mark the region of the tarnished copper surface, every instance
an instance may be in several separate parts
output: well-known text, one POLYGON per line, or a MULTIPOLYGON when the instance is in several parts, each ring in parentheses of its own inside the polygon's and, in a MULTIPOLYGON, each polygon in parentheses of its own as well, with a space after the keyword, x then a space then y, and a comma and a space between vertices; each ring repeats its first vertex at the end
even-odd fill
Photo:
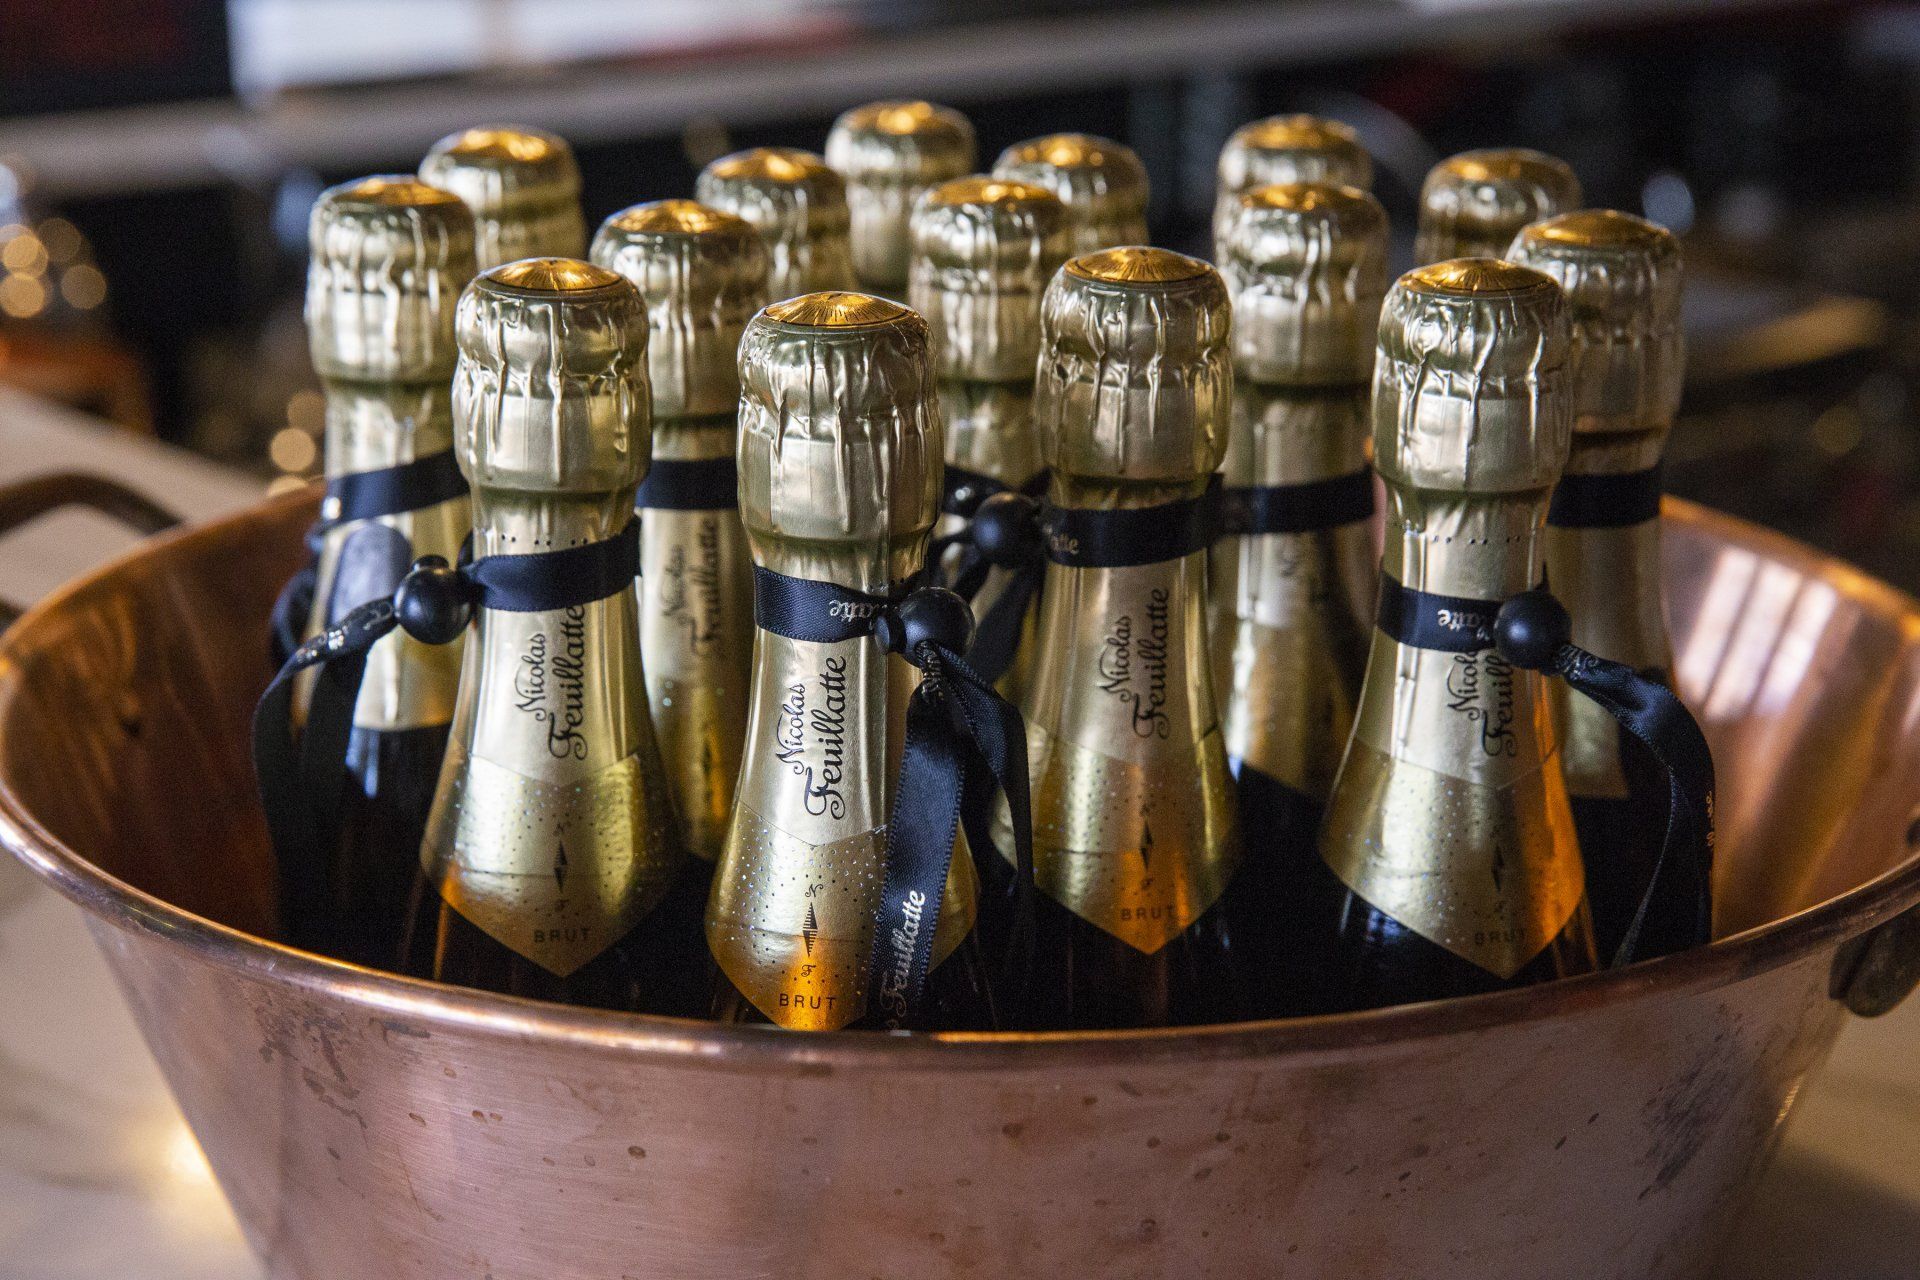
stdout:
POLYGON ((246 767, 246 722, 266 673, 265 614, 275 587, 298 562, 312 500, 291 496, 224 523, 160 540, 47 602, 0 641, 0 841, 81 906, 247 1232, 277 1280, 657 1275, 722 1280, 770 1272, 809 1280, 871 1275, 1259 1276, 1287 1269, 1357 1280, 1464 1274, 1501 1280, 1694 1280, 1703 1275, 1844 1015, 1829 993, 1836 950, 1920 902, 1920 863, 1904 842, 1920 780, 1920 604, 1779 536, 1681 503, 1669 503, 1669 585, 1680 682, 1714 741, 1721 772, 1720 942, 1640 967, 1482 997, 1344 1016, 1173 1031, 951 1036, 797 1035, 568 1009, 437 986, 331 962, 272 944, 268 850, 246 767))

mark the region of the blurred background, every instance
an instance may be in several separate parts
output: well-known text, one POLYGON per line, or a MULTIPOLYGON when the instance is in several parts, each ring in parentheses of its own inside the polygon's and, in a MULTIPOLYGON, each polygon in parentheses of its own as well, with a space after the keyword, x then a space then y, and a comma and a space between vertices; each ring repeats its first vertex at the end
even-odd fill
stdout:
POLYGON ((0 0, 0 379, 287 485, 317 470, 322 407, 300 327, 307 209, 323 186, 370 172, 411 170, 435 138, 473 123, 522 122, 563 133, 579 150, 589 225, 633 201, 687 193, 704 163, 742 145, 820 146, 840 109, 881 96, 928 96, 974 119, 984 162, 1019 138, 1063 129, 1107 134, 1135 146, 1151 169, 1155 242, 1201 253, 1219 146, 1237 124, 1274 111, 1315 111, 1353 124, 1377 159, 1377 192, 1397 221, 1403 263, 1410 250, 1414 194, 1433 161, 1466 147, 1525 144, 1561 155, 1577 170, 1591 202, 1641 213, 1684 234, 1689 254, 1690 379, 1686 410, 1669 457, 1673 489, 1808 538, 1910 588, 1920 580, 1920 4, 1790 4, 1748 0, 1278 0, 1254 5, 1051 0, 0 0))

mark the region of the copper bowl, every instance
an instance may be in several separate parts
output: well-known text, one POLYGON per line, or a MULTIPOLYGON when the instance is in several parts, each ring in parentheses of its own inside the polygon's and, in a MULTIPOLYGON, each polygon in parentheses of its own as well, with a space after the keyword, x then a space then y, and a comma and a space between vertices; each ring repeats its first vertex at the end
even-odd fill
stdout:
POLYGON ((1722 776, 1721 941, 1691 955, 1529 990, 1357 1015, 1171 1032, 942 1037, 808 1036, 565 1009, 402 980, 272 944, 269 861, 245 751, 248 710, 263 681, 267 604, 297 558, 310 504, 285 500, 154 544, 36 609, 0 644, 0 840, 81 907, 249 1237, 276 1277, 674 1278, 947 1276, 1631 1278, 1700 1276, 1763 1166, 1803 1082, 1827 1054, 1846 1012, 1889 1008, 1912 985, 1920 875, 1911 807, 1920 791, 1920 604, 1773 534, 1690 506, 1670 506, 1670 588, 1681 684, 1710 729, 1722 776))

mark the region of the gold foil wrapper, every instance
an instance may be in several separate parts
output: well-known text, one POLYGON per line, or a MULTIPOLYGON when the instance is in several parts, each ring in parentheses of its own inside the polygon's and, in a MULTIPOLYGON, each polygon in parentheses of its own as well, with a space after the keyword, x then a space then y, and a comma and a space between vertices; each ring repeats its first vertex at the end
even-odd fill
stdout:
POLYGON ((1149 239, 1145 218, 1150 188, 1145 167, 1133 150, 1113 140, 1085 134, 1063 133, 1032 139, 1006 148, 994 162, 993 177, 1029 183, 1051 189, 1067 207, 1071 254, 1083 255, 1114 247, 1145 245, 1149 239))
MULTIPOLYGON (((421 851, 422 864, 449 904, 501 943, 557 975, 569 974, 621 939, 666 894, 682 860, 665 775, 648 712, 635 595, 630 587, 608 598, 564 609, 534 612, 482 610, 470 635, 450 742, 421 851)), ((496 268, 475 281, 461 301, 457 325, 461 358, 454 382, 456 449, 473 489, 475 556, 553 551, 615 536, 632 518, 635 488, 649 466, 645 310, 635 287, 614 272, 572 259, 531 259, 496 268)))
POLYGON ((860 545, 875 566, 861 581, 844 583, 861 591, 882 591, 889 584, 897 548, 922 546, 938 507, 943 434, 931 371, 926 324, 917 314, 895 303, 861 294, 818 293, 775 304, 753 319, 741 344, 739 362, 742 385, 739 446, 742 513, 762 564, 761 545, 770 538, 860 545))
POLYGON ((927 191, 914 210, 912 225, 913 248, 909 300, 931 327, 937 373, 947 380, 1004 383, 1032 383, 1040 347, 1040 303, 1048 285, 1068 255, 1069 233, 1066 209, 1050 191, 1037 185, 975 175, 948 182, 927 191))
MULTIPOLYGON (((1217 674, 1227 686, 1221 715, 1229 754, 1314 799, 1325 800, 1354 719, 1371 627, 1376 561, 1368 524, 1362 520, 1336 528, 1309 532, 1248 535, 1221 540, 1213 554, 1231 557, 1224 601, 1218 594, 1221 633, 1214 636, 1217 674)), ((1235 386, 1234 418, 1222 477, 1230 487, 1301 484, 1348 475, 1364 467, 1368 401, 1366 387, 1299 390, 1244 382, 1235 386)))
POLYGON ((586 229, 579 202, 580 180, 573 154, 563 139, 545 131, 519 126, 496 125, 472 128, 441 139, 430 150, 420 166, 421 180, 458 195, 471 209, 476 220, 478 266, 482 270, 530 257, 578 257, 586 251, 586 229))
POLYGON ((1221 246, 1224 225, 1241 195, 1269 185, 1307 183, 1341 185, 1367 190, 1373 182, 1372 159, 1353 130, 1341 122, 1306 114, 1270 116, 1239 127, 1228 139, 1218 158, 1214 228, 1217 260, 1225 255, 1221 246))
POLYGON ((696 199, 704 204, 745 219, 760 235, 769 253, 768 295, 777 301, 816 291, 853 290, 856 284, 850 241, 850 213, 845 180, 817 154, 792 148, 756 148, 725 156, 709 164, 696 179, 696 199))
POLYGON ((1238 378, 1273 385, 1323 386, 1366 381, 1371 374, 1380 310, 1387 287, 1387 217, 1375 198, 1356 187, 1291 183, 1257 188, 1238 198, 1222 231, 1219 268, 1233 303, 1233 351, 1238 378))
POLYGON ((315 204, 309 219, 309 262, 305 310, 312 360, 321 377, 385 383, 422 383, 449 379, 456 358, 452 321, 460 292, 476 272, 474 219, 456 196, 401 175, 364 179, 327 189, 315 204))
POLYGON ((1581 187, 1571 168, 1556 157, 1523 148, 1468 151, 1436 164, 1423 183, 1415 248, 1415 261, 1424 264, 1459 258, 1504 256, 1516 233, 1529 224, 1579 207, 1582 201, 1581 187))
MULTIPOLYGON (((312 360, 326 388, 325 467, 331 477, 391 467, 450 447, 452 428, 448 386, 456 359, 454 317, 457 298, 475 270, 473 218, 459 198, 403 175, 346 183, 324 192, 310 217, 310 258, 306 311, 312 360)), ((360 728, 395 731, 446 724, 452 712, 462 645, 428 646, 397 630, 370 649, 354 718, 360 728)), ((379 518, 407 545, 397 568, 424 554, 455 559, 470 522, 468 502, 460 497, 425 510, 379 518)), ((359 522, 330 528, 319 555, 315 607, 307 630, 315 635, 329 624, 343 550, 363 526, 359 522)))
MULTIPOLYGON (((833 1030, 864 1015, 866 969, 881 878, 890 793, 903 742, 912 669, 867 638, 812 644, 761 631, 755 645, 753 695, 734 814, 717 870, 706 924, 709 944, 727 979, 766 1017, 788 1028, 833 1030)), ((821 293, 773 304, 753 320, 741 347, 740 467, 742 514, 757 563, 779 572, 880 595, 918 570, 937 511, 942 435, 923 320, 903 306, 861 294, 821 293)), ((972 927, 975 894, 970 861, 955 858, 935 937, 935 963, 949 955, 972 927)))
POLYGON ((1224 453, 1233 381, 1229 336, 1231 313, 1224 282, 1209 264, 1166 250, 1123 247, 1070 260, 1049 286, 1042 307, 1043 348, 1035 390, 1035 420, 1055 472, 1089 480, 1197 484, 1216 468, 1224 453))
POLYGON ((1374 377, 1374 466, 1387 481, 1434 489, 1485 494, 1545 490, 1553 484, 1566 460, 1571 430, 1571 407, 1566 380, 1570 334, 1564 295, 1551 279, 1530 269, 1487 258, 1438 263, 1407 273, 1390 289, 1382 312, 1374 377))
POLYGON ((835 121, 826 144, 825 161, 846 179, 854 270, 863 286, 890 292, 902 290, 907 283, 910 252, 910 218, 916 199, 931 186, 972 172, 976 162, 974 131, 965 116, 953 109, 924 101, 881 101, 850 109, 835 121))
POLYGON ((744 220, 689 200, 670 199, 633 206, 607 219, 594 238, 592 261, 629 279, 646 302, 648 364, 653 416, 655 422, 733 416, 738 401, 737 349, 748 320, 768 301, 768 256, 754 228, 744 220))
POLYGON ((1519 233, 1505 256, 1555 279, 1566 295, 1572 332, 1569 379, 1576 433, 1667 432, 1679 407, 1684 372, 1684 339, 1680 319, 1683 285, 1681 252, 1677 239, 1662 227, 1630 215, 1609 210, 1583 210, 1535 223, 1519 233))

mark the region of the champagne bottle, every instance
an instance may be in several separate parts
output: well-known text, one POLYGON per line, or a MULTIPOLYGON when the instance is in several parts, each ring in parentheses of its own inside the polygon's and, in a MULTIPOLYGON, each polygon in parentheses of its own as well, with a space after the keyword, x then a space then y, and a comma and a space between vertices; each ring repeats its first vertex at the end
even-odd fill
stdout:
POLYGON ((1205 606, 1205 548, 1212 524, 1205 495, 1224 448, 1232 389, 1228 299, 1220 276, 1206 263, 1159 249, 1119 248, 1073 259, 1056 275, 1044 298, 1035 415, 1051 469, 1047 564, 1031 679, 1025 690, 1039 915, 1033 968, 1024 985, 1034 1026, 1122 1028, 1204 1021, 1230 1015, 1233 986, 1223 915, 1215 908, 1241 857, 1232 786, 1209 673, 1205 606))
MULTIPOLYGON (((602 598, 556 608, 481 607, 471 627, 449 746, 420 853, 422 876, 409 933, 409 969, 421 976, 518 995, 629 1010, 680 1012, 666 999, 697 940, 666 937, 652 916, 682 864, 667 782, 651 726, 638 644, 637 605, 629 567, 602 598)), ((646 315, 636 288, 614 272, 574 259, 519 260, 480 276, 460 299, 457 322, 460 357, 454 381, 456 448, 472 488, 475 573, 496 558, 519 579, 578 591, 580 557, 617 541, 633 520, 635 489, 649 467, 646 315)))
POLYGON ((1515 235, 1528 224, 1580 207, 1582 197, 1579 181, 1565 161, 1538 151, 1516 148, 1468 151, 1451 157, 1435 166, 1426 177, 1420 195, 1415 261, 1420 264, 1475 257, 1503 258, 1515 235))
MULTIPOLYGON (((1568 297, 1572 324, 1570 369, 1573 427, 1571 455, 1549 508, 1545 558, 1551 588, 1571 610, 1576 644, 1669 684, 1672 662, 1660 587, 1659 465, 1681 394, 1684 354, 1681 325, 1682 263, 1677 239, 1661 227, 1624 213, 1588 209, 1528 226, 1515 241, 1508 259, 1555 277, 1568 297)), ((1665 794, 1665 778, 1647 750, 1596 703, 1556 681, 1553 686, 1555 721, 1563 736, 1563 760, 1582 851, 1599 955, 1609 958, 1627 934, 1663 845, 1661 824, 1628 797, 1665 794)), ((1640 954, 1656 954, 1704 943, 1696 924, 1707 915, 1695 903, 1655 898, 1642 929, 1640 954)))
POLYGON ((1213 233, 1216 263, 1226 262, 1225 233, 1242 195, 1259 187, 1295 183, 1320 183, 1344 185, 1366 190, 1373 184, 1372 159, 1352 129, 1341 122, 1306 114, 1271 116, 1239 127, 1227 140, 1218 158, 1213 233))
POLYGON ((462 197, 474 214, 477 230, 477 265, 482 272, 511 261, 540 256, 577 258, 586 251, 586 229, 580 206, 580 179, 572 151, 562 138, 540 130, 517 126, 485 126, 454 133, 434 144, 420 166, 421 180, 462 197))
MULTIPOLYGON (((902 306, 864 294, 818 293, 775 303, 750 322, 741 344, 740 508, 756 564, 762 629, 757 637, 746 746, 733 817, 715 876, 705 930, 720 972, 714 1012, 727 1021, 767 1021, 796 1030, 833 1030, 856 1024, 868 1014, 867 974, 913 670, 866 634, 831 640, 795 639, 771 628, 769 575, 834 594, 831 618, 857 617, 919 573, 938 505, 941 435, 923 320, 902 306)), ((974 936, 975 887, 971 863, 955 857, 937 922, 925 1007, 932 1026, 981 1026, 991 1018, 974 936)))
POLYGON ((1482 992, 1590 970, 1595 963, 1580 857, 1542 675, 1510 664, 1490 644, 1498 604, 1541 583, 1545 503, 1568 452, 1570 425, 1566 375, 1569 329, 1562 291, 1546 275, 1495 260, 1469 258, 1417 269, 1392 286, 1384 306, 1374 378, 1374 462, 1390 495, 1379 610, 1354 730, 1328 802, 1319 849, 1334 878, 1307 887, 1302 943, 1320 958, 1320 996, 1327 1005, 1364 1007, 1482 992))
MULTIPOLYGON (((942 533, 953 532, 989 495, 1032 487, 1043 469, 1040 444, 1032 419, 1033 378, 1040 345, 1040 301, 1049 282, 1066 259, 1067 230, 1065 208, 1048 189, 1029 184, 974 175, 948 182, 928 191, 914 211, 911 304, 929 323, 942 408, 946 419, 942 533)), ((983 617, 1009 585, 1008 571, 994 568, 973 598, 976 618, 983 617)), ((1021 677, 1017 666, 1009 669, 1004 688, 1017 691, 1021 677)))
MULTIPOLYGON (((325 191, 311 213, 307 318, 311 355, 326 393, 325 468, 328 479, 309 638, 369 600, 390 596, 417 556, 456 557, 469 524, 469 504, 451 455, 453 430, 449 383, 455 360, 454 302, 474 271, 474 221, 458 197, 403 176, 367 178, 325 191)), ((330 835, 323 901, 286 924, 290 937, 357 963, 391 965, 404 920, 420 839, 447 740, 460 664, 460 645, 426 646, 397 631, 372 646, 353 711, 337 827, 330 835)), ((312 681, 297 684, 295 718, 302 717, 312 681)))
POLYGON ((1067 207, 1070 254, 1087 255, 1110 247, 1147 245, 1149 237, 1145 218, 1150 189, 1146 170, 1135 151, 1113 140, 1085 134, 1063 133, 1032 139, 1006 148, 995 161, 993 177, 1029 183, 1051 189, 1067 207))
POLYGON ((845 180, 817 154, 792 148, 764 147, 737 152, 713 161, 697 176, 695 193, 698 202, 745 219, 758 231, 770 255, 769 296, 777 300, 817 291, 854 289, 855 279, 850 242, 850 216, 845 180))
POLYGON ((703 927, 713 870, 730 820, 744 742, 754 633, 752 564, 738 510, 735 447, 739 386, 735 353, 747 322, 766 302, 767 254, 755 230, 742 219, 678 198, 635 206, 608 219, 595 238, 592 260, 631 279, 647 304, 649 378, 653 411, 653 462, 637 499, 641 512, 640 635, 650 706, 684 841, 692 856, 658 914, 666 933, 695 940, 694 954, 671 975, 685 984, 672 997, 678 1007, 705 1012, 711 984, 703 927))
POLYGON ((1367 414, 1375 335, 1386 285, 1387 217, 1376 199, 1355 187, 1325 184, 1289 184, 1260 187, 1240 197, 1223 231, 1222 273, 1233 301, 1234 413, 1223 470, 1232 529, 1213 549, 1231 568, 1213 594, 1225 639, 1215 636, 1216 681, 1224 677, 1223 725, 1247 853, 1229 894, 1239 969, 1253 1010, 1278 1014, 1298 1008, 1305 994, 1290 907, 1317 866, 1317 827, 1353 723, 1366 658, 1375 566, 1370 526, 1375 489, 1366 461, 1367 414))
POLYGON ((916 199, 930 187, 972 172, 977 158, 974 131, 965 116, 953 109, 924 101, 881 101, 848 110, 835 121, 826 143, 825 160, 845 179, 851 222, 851 248, 855 273, 863 289, 900 299, 907 287, 911 249, 910 219, 916 199))

